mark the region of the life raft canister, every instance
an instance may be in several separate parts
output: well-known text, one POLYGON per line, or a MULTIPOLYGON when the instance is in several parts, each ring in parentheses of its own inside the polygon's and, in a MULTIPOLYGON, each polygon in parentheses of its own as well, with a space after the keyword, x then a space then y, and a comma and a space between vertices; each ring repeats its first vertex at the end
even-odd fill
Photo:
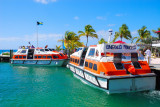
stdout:
POLYGON ((128 69, 128 70, 131 74, 136 75, 137 73, 134 66, 132 65, 130 65, 128 69))

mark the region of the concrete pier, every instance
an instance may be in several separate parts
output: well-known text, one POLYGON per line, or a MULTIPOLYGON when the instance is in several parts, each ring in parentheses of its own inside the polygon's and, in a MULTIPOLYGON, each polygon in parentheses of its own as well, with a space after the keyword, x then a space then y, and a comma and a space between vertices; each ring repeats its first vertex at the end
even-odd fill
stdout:
POLYGON ((9 62, 10 60, 10 55, 0 55, 0 62, 9 62))
POLYGON ((156 90, 160 90, 160 64, 151 64, 150 67, 152 72, 153 72, 157 75, 156 78, 156 90))
POLYGON ((10 60, 13 56, 13 50, 10 50, 10 54, 8 55, 6 55, 0 54, 0 62, 10 62, 10 60))

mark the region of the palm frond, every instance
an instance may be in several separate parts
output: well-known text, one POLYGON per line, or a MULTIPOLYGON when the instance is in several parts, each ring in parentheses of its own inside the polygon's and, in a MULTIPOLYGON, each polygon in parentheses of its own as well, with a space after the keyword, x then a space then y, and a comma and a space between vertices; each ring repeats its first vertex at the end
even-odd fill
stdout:
POLYGON ((120 36, 119 32, 115 32, 114 38, 112 42, 115 42, 118 37, 120 36))

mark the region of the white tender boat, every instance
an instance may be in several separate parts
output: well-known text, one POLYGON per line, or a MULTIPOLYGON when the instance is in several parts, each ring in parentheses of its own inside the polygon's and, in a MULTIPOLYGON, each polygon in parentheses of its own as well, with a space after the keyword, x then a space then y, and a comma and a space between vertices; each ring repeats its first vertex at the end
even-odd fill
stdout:
POLYGON ((91 46, 87 49, 86 47, 82 47, 80 48, 74 53, 71 56, 69 64, 67 66, 73 73, 77 77, 88 83, 93 85, 99 88, 100 89, 104 90, 108 93, 117 93, 132 92, 139 91, 154 90, 155 88, 156 78, 155 74, 151 72, 150 68, 146 60, 143 59, 137 51, 137 49, 136 45, 132 44, 99 44, 97 45, 91 46))

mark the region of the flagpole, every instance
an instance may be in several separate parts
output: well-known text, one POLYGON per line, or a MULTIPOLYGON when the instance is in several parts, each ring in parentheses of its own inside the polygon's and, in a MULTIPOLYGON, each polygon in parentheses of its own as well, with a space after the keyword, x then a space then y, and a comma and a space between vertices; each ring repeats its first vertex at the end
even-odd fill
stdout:
POLYGON ((38 23, 37 25, 37 49, 38 47, 38 23))
POLYGON ((63 39, 63 35, 62 38, 62 53, 63 51, 63 44, 64 40, 63 39))

